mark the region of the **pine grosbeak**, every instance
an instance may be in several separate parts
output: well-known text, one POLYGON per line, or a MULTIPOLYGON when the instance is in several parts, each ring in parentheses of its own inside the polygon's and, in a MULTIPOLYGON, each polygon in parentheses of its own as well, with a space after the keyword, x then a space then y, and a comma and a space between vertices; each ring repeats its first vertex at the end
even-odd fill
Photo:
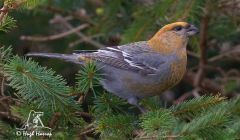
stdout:
POLYGON ((100 82, 106 90, 126 100, 131 104, 137 106, 143 112, 143 108, 138 105, 138 100, 147 97, 161 94, 161 93, 177 84, 182 78, 185 72, 187 63, 187 58, 186 47, 189 37, 195 35, 199 30, 194 26, 185 22, 176 22, 163 26, 149 41, 142 41, 114 47, 108 47, 94 51, 79 51, 79 53, 67 54, 41 53, 31 53, 27 56, 39 56, 57 58, 73 62, 79 64, 83 64, 83 62, 90 59, 96 61, 97 66, 101 67, 101 71, 105 76, 100 82))

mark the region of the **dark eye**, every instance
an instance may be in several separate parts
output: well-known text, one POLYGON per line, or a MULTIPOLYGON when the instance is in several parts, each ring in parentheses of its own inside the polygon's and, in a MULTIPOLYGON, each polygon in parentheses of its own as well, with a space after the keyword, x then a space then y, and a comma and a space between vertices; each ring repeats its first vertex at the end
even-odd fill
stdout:
POLYGON ((182 27, 181 26, 177 26, 173 29, 176 31, 178 31, 182 30, 182 27))

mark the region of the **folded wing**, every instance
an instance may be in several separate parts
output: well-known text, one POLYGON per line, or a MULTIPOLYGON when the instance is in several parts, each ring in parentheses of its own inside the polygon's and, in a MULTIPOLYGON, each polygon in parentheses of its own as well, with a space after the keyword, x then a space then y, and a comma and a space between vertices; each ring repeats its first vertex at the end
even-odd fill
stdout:
POLYGON ((145 74, 154 74, 160 69, 162 64, 164 64, 164 62, 161 55, 158 53, 153 52, 146 42, 135 42, 137 43, 133 43, 121 46, 112 47, 108 47, 101 49, 100 49, 95 52, 84 52, 78 51, 79 55, 85 59, 87 58, 90 59, 101 62, 106 65, 108 65, 121 69, 128 70, 145 74))

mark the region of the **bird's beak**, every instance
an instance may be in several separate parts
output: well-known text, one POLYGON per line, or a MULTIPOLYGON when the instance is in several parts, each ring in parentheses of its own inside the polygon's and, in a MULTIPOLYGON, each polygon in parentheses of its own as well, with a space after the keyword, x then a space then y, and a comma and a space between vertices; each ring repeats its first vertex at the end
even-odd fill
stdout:
POLYGON ((191 26, 187 29, 187 36, 189 36, 189 37, 194 35, 198 33, 199 33, 199 29, 193 25, 189 25, 191 26))

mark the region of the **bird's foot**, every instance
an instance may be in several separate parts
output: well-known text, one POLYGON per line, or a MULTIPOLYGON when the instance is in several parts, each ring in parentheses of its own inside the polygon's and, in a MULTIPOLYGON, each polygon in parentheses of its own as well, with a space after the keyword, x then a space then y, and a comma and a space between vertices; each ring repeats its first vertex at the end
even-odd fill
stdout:
POLYGON ((147 109, 142 106, 138 105, 136 106, 141 112, 142 113, 146 113, 147 111, 147 109))
POLYGON ((128 103, 135 106, 139 109, 141 113, 143 113, 147 112, 147 109, 142 106, 138 104, 138 99, 135 97, 130 98, 128 99, 128 103))

